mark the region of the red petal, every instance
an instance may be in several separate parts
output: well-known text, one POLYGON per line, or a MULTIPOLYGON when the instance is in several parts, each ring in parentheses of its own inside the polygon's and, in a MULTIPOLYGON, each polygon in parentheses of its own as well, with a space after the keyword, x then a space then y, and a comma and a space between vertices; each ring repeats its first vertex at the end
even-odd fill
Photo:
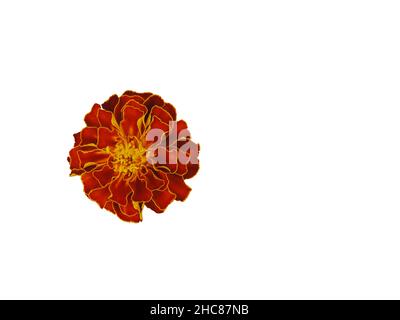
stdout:
POLYGON ((80 160, 80 166, 83 170, 87 167, 92 165, 97 166, 106 163, 110 156, 109 154, 102 151, 98 149, 93 149, 95 150, 84 151, 78 150, 78 156, 80 160))
POLYGON ((191 178, 196 175, 199 169, 199 163, 194 164, 190 163, 188 163, 187 166, 187 173, 183 175, 184 179, 188 179, 191 178))
POLYGON ((115 214, 122 220, 128 222, 139 222, 141 221, 141 217, 140 213, 138 214, 136 209, 134 208, 133 208, 135 211, 130 212, 130 209, 128 209, 128 212, 124 210, 126 210, 127 206, 121 206, 117 203, 112 201, 108 201, 105 206, 105 209, 115 214))
POLYGON ((183 176, 188 172, 187 165, 183 164, 178 162, 177 164, 168 163, 164 164, 157 164, 155 165, 158 170, 160 170, 169 174, 174 174, 178 175, 183 176))
POLYGON ((131 97, 137 96, 141 97, 143 101, 145 100, 152 95, 153 95, 152 93, 148 92, 140 93, 129 90, 127 91, 126 91, 122 94, 124 95, 133 96, 131 97))
POLYGON ((191 188, 185 184, 184 180, 182 176, 177 175, 167 174, 169 182, 168 187, 172 193, 176 194, 176 200, 183 201, 187 198, 191 190, 191 188))
POLYGON ((101 128, 98 129, 98 144, 97 144, 100 149, 104 148, 108 146, 114 146, 118 141, 119 137, 117 132, 115 131, 111 131, 110 129, 101 127, 101 128))
POLYGON ((133 101, 134 99, 137 102, 142 104, 145 100, 145 99, 138 95, 132 95, 123 93, 125 94, 123 95, 127 95, 131 97, 133 101))
POLYGON ((119 99, 118 103, 115 107, 114 110, 114 114, 116 119, 119 124, 122 119, 122 111, 123 107, 127 104, 128 101, 133 100, 132 97, 126 95, 122 95, 119 99))
POLYGON ((118 104, 119 98, 118 96, 114 94, 108 100, 102 104, 103 109, 107 110, 111 112, 113 112, 115 108, 116 105, 118 104))
POLYGON ((187 165, 185 164, 183 164, 178 161, 177 168, 176 172, 175 173, 182 176, 186 174, 188 171, 187 165))
POLYGON ((117 213, 118 217, 122 220, 126 222, 130 222, 137 223, 141 222, 142 220, 140 213, 137 213, 130 215, 121 210, 120 213, 117 213))
POLYGON ((183 120, 179 120, 179 122, 178 120, 176 124, 177 126, 177 130, 178 136, 180 132, 181 134, 181 131, 186 129, 188 128, 187 123, 183 120))
POLYGON ((87 127, 82 130, 80 135, 81 137, 81 145, 92 144, 97 144, 98 133, 97 128, 93 127, 87 127))
POLYGON ((145 203, 146 206, 157 213, 162 213, 166 210, 165 209, 163 210, 158 207, 154 202, 153 200, 150 201, 145 203))
POLYGON ((127 180, 124 179, 122 175, 120 177, 112 181, 110 185, 110 190, 112 194, 111 199, 112 200, 122 205, 126 205, 128 196, 132 191, 127 180))
POLYGON ((141 210, 134 206, 134 202, 130 196, 128 203, 124 206, 120 206, 121 210, 121 212, 117 215, 123 220, 129 222, 138 222, 142 221, 141 210))
POLYGON ((167 158, 167 164, 171 163, 172 164, 174 168, 176 168, 178 163, 179 158, 178 157, 178 150, 176 148, 172 148, 166 152, 167 158))
POLYGON ((168 132, 169 130, 169 125, 161 120, 161 119, 156 116, 154 116, 153 118, 152 116, 152 121, 150 125, 150 128, 153 129, 160 129, 165 132, 168 132))
POLYGON ((104 127, 111 129, 115 128, 114 127, 112 123, 112 113, 108 111, 104 110, 99 110, 98 113, 98 118, 101 126, 104 127))
POLYGON ((108 186, 106 187, 105 187, 97 189, 91 191, 88 195, 89 198, 95 201, 99 204, 101 208, 105 208, 104 207, 109 198, 111 194, 110 190, 109 190, 108 186))
POLYGON ((167 124, 169 124, 170 121, 173 121, 173 119, 171 115, 164 109, 158 106, 154 106, 151 111, 151 114, 153 117, 156 116, 162 121, 167 124))
POLYGON ((99 170, 94 171, 93 173, 94 175, 101 184, 103 186, 105 186, 109 184, 116 173, 114 171, 110 166, 106 165, 99 170))
POLYGON ((166 185, 166 181, 163 179, 156 176, 154 172, 151 169, 146 173, 145 178, 146 176, 147 187, 151 190, 155 190, 160 189, 166 185))
POLYGON ((152 107, 157 105, 158 106, 163 107, 164 103, 164 100, 158 95, 152 95, 146 99, 143 104, 147 107, 150 112, 152 108, 152 107))
POLYGON ((155 164, 155 165, 157 169, 161 170, 168 173, 172 173, 180 175, 183 175, 187 173, 187 168, 186 164, 179 162, 178 152, 176 149, 172 149, 168 151, 164 148, 159 146, 158 150, 160 150, 161 154, 158 158, 156 159, 160 161, 155 164))
POLYGON ((84 118, 85 123, 90 127, 99 127, 100 125, 100 123, 98 117, 98 112, 101 108, 102 107, 98 104, 94 104, 91 110, 84 118))
POLYGON ((94 150, 98 149, 94 146, 77 146, 70 150, 68 160, 70 164, 70 170, 71 168, 73 174, 79 174, 85 171, 83 169, 81 166, 81 162, 78 153, 80 151, 85 151, 94 150))
MULTIPOLYGON (((110 200, 108 201, 107 202, 104 207, 105 209, 115 214, 117 214, 116 210, 115 209, 113 203, 114 205, 114 202, 110 200)), ((119 210, 119 207, 118 208, 119 210)))
POLYGON ((180 142, 183 138, 187 139, 190 138, 190 133, 187 128, 188 128, 186 122, 183 120, 179 120, 172 125, 174 125, 170 130, 169 134, 168 139, 171 143, 175 143, 176 141, 180 142))
POLYGON ((82 142, 81 137, 81 132, 80 132, 73 134, 75 143, 74 142, 74 147, 79 146, 81 143, 82 142))
MULTIPOLYGON (((155 174, 158 178, 163 180, 163 182, 164 180, 166 185, 165 184, 165 188, 167 184, 168 184, 168 179, 167 174, 159 170, 155 170, 154 172, 155 174)), ((163 191, 164 189, 164 188, 162 189, 163 191)))
POLYGON ((128 137, 133 137, 138 135, 138 121, 144 114, 144 112, 135 107, 130 106, 126 106, 123 111, 123 119, 121 122, 121 126, 125 135, 128 137))
POLYGON ((132 182, 130 184, 131 188, 133 191, 132 199, 133 201, 142 202, 146 202, 150 200, 152 196, 152 193, 148 188, 145 180, 142 180, 138 178, 137 178, 132 182))
POLYGON ((176 111, 175 107, 171 104, 169 103, 165 103, 163 107, 171 116, 174 121, 176 120, 176 111))
POLYGON ((179 161, 186 164, 191 163, 198 163, 198 158, 200 149, 200 145, 193 142, 193 141, 189 140, 188 141, 184 141, 181 145, 178 141, 179 153, 179 158, 178 156, 179 161))
POLYGON ((163 211, 167 208, 169 204, 173 202, 176 196, 167 189, 161 191, 157 190, 154 190, 153 192, 153 196, 152 200, 157 207, 158 208, 163 211))
POLYGON ((87 195, 88 194, 93 190, 101 187, 100 183, 93 174, 93 172, 87 172, 83 174, 82 173, 81 179, 83 183, 84 187, 84 191, 87 195))
POLYGON ((128 101, 125 105, 125 106, 126 107, 121 110, 124 111, 124 109, 129 106, 136 108, 140 110, 144 113, 147 113, 147 108, 141 103, 137 101, 131 97, 132 99, 128 101))

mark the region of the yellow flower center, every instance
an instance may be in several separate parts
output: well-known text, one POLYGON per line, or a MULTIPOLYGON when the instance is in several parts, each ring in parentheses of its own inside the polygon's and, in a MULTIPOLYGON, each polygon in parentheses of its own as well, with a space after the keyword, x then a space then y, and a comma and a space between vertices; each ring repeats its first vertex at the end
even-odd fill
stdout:
POLYGON ((112 152, 113 156, 113 167, 115 172, 126 174, 136 174, 139 170, 147 161, 146 154, 146 150, 139 141, 134 141, 129 142, 125 141, 122 141, 117 144, 112 152))

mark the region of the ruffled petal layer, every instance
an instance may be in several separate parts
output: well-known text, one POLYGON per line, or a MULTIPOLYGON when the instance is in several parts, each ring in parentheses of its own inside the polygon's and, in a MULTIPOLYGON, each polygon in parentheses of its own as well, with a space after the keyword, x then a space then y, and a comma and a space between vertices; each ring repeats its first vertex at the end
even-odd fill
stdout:
MULTIPOLYGON (((171 103, 165 103, 160 96, 147 92, 126 91, 122 96, 113 95, 101 105, 95 103, 84 119, 87 126, 81 132, 74 134, 75 143, 69 154, 68 160, 70 165, 72 175, 81 175, 84 191, 89 198, 97 202, 99 206, 117 215, 120 219, 130 222, 140 222, 142 218, 142 210, 144 205, 158 213, 164 212, 174 200, 185 201, 192 189, 185 183, 185 179, 193 177, 200 169, 197 161, 198 147, 191 139, 186 122, 182 120, 177 121, 174 128, 172 121, 176 121, 176 109, 171 103), (115 146, 120 142, 124 143, 132 141, 134 147, 139 146, 145 151, 150 147, 154 147, 156 157, 161 162, 146 162, 137 172, 133 171, 128 174, 121 174, 114 170, 116 158, 114 152, 121 152, 115 146), (146 141, 145 135, 152 129, 159 130, 159 137, 152 141, 146 141)), ((129 161, 129 149, 122 154, 122 161, 129 161)))
POLYGON ((139 178, 136 178, 135 180, 130 183, 130 186, 133 191, 132 200, 138 202, 146 202, 152 199, 152 193, 151 191, 147 186, 147 185, 146 181, 139 178))
POLYGON ((153 191, 153 197, 151 201, 145 203, 147 204, 145 205, 152 209, 158 213, 164 212, 167 207, 175 200, 176 196, 171 192, 167 189, 163 190, 157 190, 153 191))
POLYGON ((132 189, 130 188, 129 181, 125 180, 123 175, 122 177, 122 175, 112 181, 110 185, 111 196, 110 199, 122 205, 126 205, 127 203, 127 198, 130 193, 132 193, 132 189))
POLYGON ((106 204, 109 199, 111 194, 110 190, 108 186, 105 187, 96 189, 95 189, 91 191, 88 195, 89 198, 97 202, 101 208, 104 208, 106 204))
POLYGON ((169 182, 168 187, 171 192, 176 195, 176 200, 183 201, 187 198, 191 190, 191 188, 187 185, 186 184, 183 177, 178 175, 168 174, 168 178, 169 182))
POLYGON ((145 114, 145 112, 139 108, 131 105, 124 107, 123 114, 123 119, 121 122, 121 127, 125 136, 129 138, 132 138, 137 136, 139 132, 139 127, 138 123, 140 118, 142 118, 145 114))

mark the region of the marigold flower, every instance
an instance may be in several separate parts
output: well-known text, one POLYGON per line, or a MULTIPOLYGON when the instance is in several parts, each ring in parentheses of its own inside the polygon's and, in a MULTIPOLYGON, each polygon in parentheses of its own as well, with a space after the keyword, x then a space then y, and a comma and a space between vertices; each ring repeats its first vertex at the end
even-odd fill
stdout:
POLYGON ((71 175, 80 175, 87 197, 97 202, 100 207, 109 210, 123 220, 130 222, 142 222, 142 212, 144 205, 158 213, 162 213, 174 200, 183 201, 187 198, 192 189, 184 182, 195 175, 199 169, 198 157, 199 145, 192 142, 186 122, 182 120, 176 121, 176 111, 173 105, 164 102, 160 96, 148 92, 144 93, 127 91, 121 96, 114 95, 101 105, 95 104, 84 119, 87 126, 78 133, 74 134, 75 142, 74 146, 69 153, 68 161, 70 165, 71 175))

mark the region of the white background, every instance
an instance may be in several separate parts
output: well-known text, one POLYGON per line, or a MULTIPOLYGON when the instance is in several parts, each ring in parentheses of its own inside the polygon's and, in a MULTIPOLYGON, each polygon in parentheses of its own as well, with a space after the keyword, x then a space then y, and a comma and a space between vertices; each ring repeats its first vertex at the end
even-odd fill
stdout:
POLYGON ((168 298, 173 299, 210 298, 278 299, 283 298, 400 298, 400 166, 400 95, 400 5, 398 1, 247 1, 1 1, 0 6, 1 201, 0 218, 0 298, 168 298), (178 117, 187 120, 195 140, 201 144, 201 169, 198 175, 187 183, 194 189, 186 202, 172 204, 162 216, 146 209, 142 224, 124 223, 86 198, 79 177, 71 178, 66 157, 73 143, 72 135, 83 127, 83 117, 95 102, 101 103, 114 93, 120 94, 127 89, 156 92, 177 107, 178 117))

